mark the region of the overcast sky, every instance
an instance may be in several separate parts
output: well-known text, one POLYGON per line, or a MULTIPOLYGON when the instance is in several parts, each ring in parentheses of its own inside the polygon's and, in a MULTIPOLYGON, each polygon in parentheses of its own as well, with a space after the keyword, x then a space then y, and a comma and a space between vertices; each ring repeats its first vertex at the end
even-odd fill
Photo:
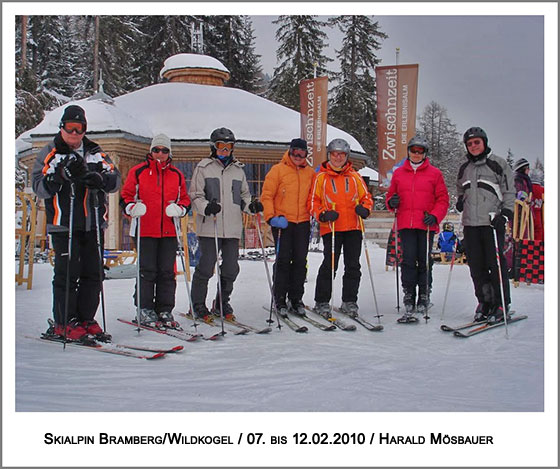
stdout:
MULTIPOLYGON (((381 30, 389 36, 378 53, 383 65, 395 65, 395 48, 400 47, 399 64, 419 63, 418 114, 433 100, 446 108, 449 116, 461 134, 469 127, 475 125, 484 128, 489 136, 489 144, 495 153, 505 157, 510 147, 516 159, 522 157, 534 162, 537 157, 543 162, 544 148, 544 21, 542 16, 375 16, 381 30)), ((277 42, 274 36, 278 26, 271 23, 278 16, 253 16, 252 20, 256 36, 256 50, 261 56, 263 70, 272 76, 276 63, 277 42)), ((335 67, 337 63, 334 50, 340 48, 341 34, 337 29, 328 28, 329 48, 325 54, 334 59, 330 66, 335 67)))

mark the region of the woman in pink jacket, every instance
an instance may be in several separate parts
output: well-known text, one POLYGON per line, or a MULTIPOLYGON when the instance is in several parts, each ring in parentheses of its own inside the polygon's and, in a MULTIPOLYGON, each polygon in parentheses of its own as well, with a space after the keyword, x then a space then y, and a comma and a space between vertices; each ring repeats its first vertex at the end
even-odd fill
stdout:
POLYGON ((439 229, 439 224, 448 212, 449 196, 441 171, 430 164, 427 156, 429 149, 427 141, 422 136, 415 136, 409 142, 407 148, 408 157, 402 166, 394 172, 389 190, 386 195, 386 204, 389 209, 395 211, 397 227, 400 237, 400 247, 402 254, 401 278, 404 294, 405 315, 398 322, 417 322, 417 318, 412 315, 416 312, 424 315, 429 305, 429 298, 432 280, 431 271, 432 264, 431 259, 429 264, 430 272, 426 269, 428 252, 426 252, 427 236, 429 236, 428 249, 431 250, 434 235, 439 229), (418 301, 416 304, 416 289, 418 285, 418 301))

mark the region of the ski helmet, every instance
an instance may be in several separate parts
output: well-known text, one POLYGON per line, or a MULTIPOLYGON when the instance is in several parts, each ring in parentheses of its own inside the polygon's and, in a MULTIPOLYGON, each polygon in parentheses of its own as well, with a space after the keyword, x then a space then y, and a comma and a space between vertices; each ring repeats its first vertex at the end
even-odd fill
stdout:
POLYGON ((488 138, 486 133, 482 128, 478 127, 471 127, 464 133, 463 140, 464 144, 466 145, 467 140, 478 137, 483 139, 486 148, 488 142, 488 138))
POLYGON ((443 231, 447 231, 452 232, 454 231, 454 227, 453 223, 449 222, 445 222, 443 225, 443 231))
POLYGON ((346 140, 340 138, 336 138, 329 143, 327 147, 327 159, 329 159, 329 156, 332 151, 335 151, 342 152, 346 153, 347 157, 350 155, 350 146, 346 140))
POLYGON ((218 128, 213 131, 210 136, 211 146, 217 141, 231 142, 235 143, 236 141, 235 137, 233 133, 230 129, 225 128, 221 127, 223 128, 218 128))
POLYGON ((416 146, 424 148, 425 152, 425 155, 427 155, 429 151, 429 146, 427 141, 423 136, 419 135, 416 135, 410 139, 407 146, 407 152, 409 151, 411 147, 416 146))
POLYGON ((530 164, 525 158, 520 158, 514 163, 513 170, 516 172, 522 172, 531 165, 530 164))

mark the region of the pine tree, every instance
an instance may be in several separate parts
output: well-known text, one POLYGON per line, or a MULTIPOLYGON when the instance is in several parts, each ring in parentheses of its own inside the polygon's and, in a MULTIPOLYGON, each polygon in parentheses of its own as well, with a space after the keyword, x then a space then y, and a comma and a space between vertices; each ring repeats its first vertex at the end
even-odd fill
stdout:
POLYGON ((322 54, 326 44, 327 35, 321 28, 327 26, 326 22, 317 20, 314 16, 306 15, 282 15, 272 23, 280 25, 275 35, 280 44, 277 50, 277 61, 281 61, 280 65, 275 68, 267 95, 269 99, 295 110, 299 110, 299 82, 304 79, 314 78, 314 64, 317 64, 317 76, 327 76, 326 64, 332 60, 322 54))
POLYGON ((373 22, 373 17, 367 16, 337 16, 329 22, 334 26, 338 26, 344 35, 341 49, 335 52, 340 62, 340 72, 332 73, 337 83, 332 89, 329 107, 329 122, 347 132, 360 141, 368 155, 376 155, 376 107, 375 98, 376 88, 374 76, 374 68, 380 61, 375 54, 381 47, 381 41, 389 37, 379 29, 378 22, 373 22))
POLYGON ((511 149, 512 148, 508 148, 506 160, 511 169, 512 167, 513 169, 514 159, 514 155, 511 149))

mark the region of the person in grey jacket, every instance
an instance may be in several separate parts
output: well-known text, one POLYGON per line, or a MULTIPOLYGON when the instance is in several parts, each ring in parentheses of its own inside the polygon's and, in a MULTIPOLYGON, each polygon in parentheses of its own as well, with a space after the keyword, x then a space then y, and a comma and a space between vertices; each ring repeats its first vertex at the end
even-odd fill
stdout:
POLYGON ((504 254, 505 227, 507 222, 512 219, 515 197, 515 189, 512 171, 504 158, 494 155, 488 144, 488 137, 484 130, 479 127, 472 127, 465 132, 463 139, 467 152, 467 161, 460 167, 457 178, 457 210, 462 213, 462 221, 464 228, 464 243, 470 272, 478 302, 474 320, 496 322, 504 319, 504 310, 501 297, 499 276, 493 230, 496 230, 500 260, 502 283, 506 311, 508 312, 511 301, 506 261, 504 254))
POLYGON ((106 226, 106 193, 116 192, 120 187, 121 176, 109 157, 97 144, 86 137, 87 122, 84 109, 76 105, 65 107, 60 123, 60 130, 51 142, 40 151, 35 161, 32 173, 32 189, 38 197, 45 200, 48 233, 51 237, 54 252, 53 305, 54 327, 49 329, 48 334, 63 337, 70 340, 78 340, 87 334, 96 336, 104 341, 111 337, 105 334, 94 318, 98 307, 102 281, 97 237, 99 233, 101 249, 103 245, 103 230, 106 226), (66 312, 66 280, 69 273, 68 310, 66 312), (71 258, 69 265, 69 230, 72 234, 71 258), (96 204, 100 226, 96 225, 96 204))
MULTIPOLYGON (((212 277, 217 258, 215 243, 215 234, 217 230, 218 248, 221 252, 220 277, 222 308, 225 319, 234 318, 233 311, 229 301, 239 270, 238 257, 239 241, 243 231, 242 212, 255 213, 262 210, 262 204, 257 201, 251 202, 251 196, 242 163, 236 160, 233 153, 236 140, 232 131, 226 128, 218 128, 211 133, 210 140, 211 155, 198 163, 193 173, 189 193, 193 210, 197 213, 196 224, 196 233, 199 239, 201 255, 193 276, 191 292, 191 297, 195 316, 206 321, 212 321, 212 316, 206 305, 206 299, 209 279, 212 277)), ((212 314, 219 316, 221 312, 217 297, 212 314)))

